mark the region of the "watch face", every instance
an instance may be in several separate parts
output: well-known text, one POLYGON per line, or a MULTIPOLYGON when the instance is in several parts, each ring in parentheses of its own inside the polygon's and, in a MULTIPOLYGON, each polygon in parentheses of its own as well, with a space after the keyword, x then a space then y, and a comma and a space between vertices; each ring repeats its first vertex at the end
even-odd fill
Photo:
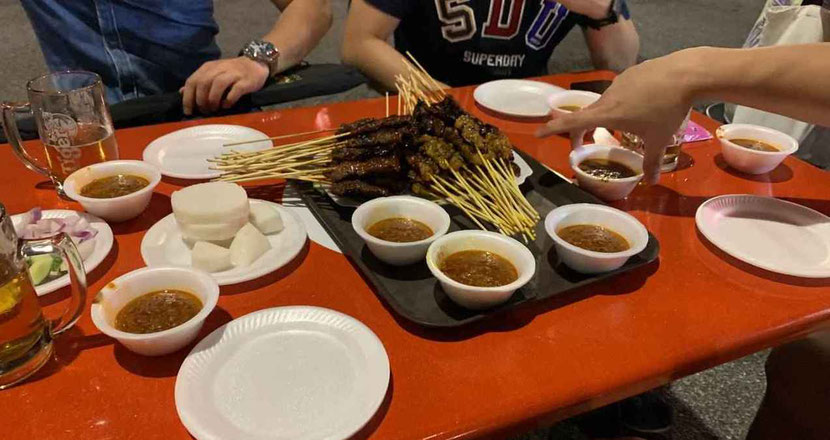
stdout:
POLYGON ((266 62, 270 62, 274 61, 278 54, 278 52, 274 46, 274 45, 266 41, 255 40, 249 43, 245 50, 246 54, 253 59, 260 60, 266 62))

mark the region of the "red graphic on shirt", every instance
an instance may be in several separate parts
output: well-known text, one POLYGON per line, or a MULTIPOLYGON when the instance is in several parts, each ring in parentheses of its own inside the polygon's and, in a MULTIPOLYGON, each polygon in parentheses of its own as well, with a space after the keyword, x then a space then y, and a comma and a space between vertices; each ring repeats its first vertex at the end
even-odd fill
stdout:
POLYGON ((519 32, 525 5, 525 0, 491 0, 489 14, 486 22, 482 29, 482 37, 510 40, 519 32))

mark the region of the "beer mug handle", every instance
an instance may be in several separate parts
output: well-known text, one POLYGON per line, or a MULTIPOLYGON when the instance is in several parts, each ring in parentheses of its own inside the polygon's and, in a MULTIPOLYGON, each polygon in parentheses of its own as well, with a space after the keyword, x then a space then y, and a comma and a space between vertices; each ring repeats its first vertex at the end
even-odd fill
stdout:
POLYGON ((49 170, 36 163, 28 154, 23 146, 23 142, 18 129, 15 112, 27 112, 31 113, 31 107, 29 103, 18 104, 7 102, 0 102, 0 109, 2 109, 2 123, 6 138, 11 145, 14 153, 28 169, 43 174, 51 179, 52 176, 49 170))
POLYGON ((32 255, 59 252, 64 260, 68 262, 68 268, 71 284, 71 297, 69 306, 63 314, 57 319, 50 321, 51 335, 57 335, 71 328, 80 317, 85 306, 87 290, 86 277, 82 259, 76 247, 68 235, 61 233, 49 238, 36 240, 20 240, 21 252, 25 255, 32 255))

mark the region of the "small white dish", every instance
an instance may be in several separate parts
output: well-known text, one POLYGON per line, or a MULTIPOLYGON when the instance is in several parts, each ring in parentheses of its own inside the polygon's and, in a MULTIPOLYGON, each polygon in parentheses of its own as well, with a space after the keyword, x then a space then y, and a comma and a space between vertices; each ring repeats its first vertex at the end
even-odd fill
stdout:
POLYGON ((512 79, 491 81, 480 85, 474 91, 474 99, 479 105, 496 112, 510 116, 521 117, 544 117, 549 114, 548 97, 565 89, 547 83, 536 81, 512 79))
POLYGON ((146 209, 150 202, 154 189, 161 180, 161 175, 158 169, 154 166, 145 162, 133 160, 117 160, 93 164, 79 169, 66 178, 64 185, 65 192, 68 197, 80 203, 86 211, 109 222, 121 222, 137 217, 146 209), (142 177, 148 180, 150 184, 139 190, 123 196, 112 198, 91 198, 80 195, 81 188, 97 179, 112 176, 118 174, 127 174, 142 177))
MULTIPOLYGON (((94 239, 94 248, 92 252, 83 262, 84 270, 88 274, 94 270, 106 258, 113 246, 113 234, 109 225, 101 219, 91 214, 69 210, 42 210, 42 218, 68 218, 75 215, 83 217, 97 233, 94 239)), ((50 281, 34 287, 38 297, 55 291, 66 286, 70 285, 70 276, 67 274, 50 281)), ((23 213, 11 216, 14 227, 17 228, 19 222, 23 221, 23 213)))
POLYGON ((597 101, 601 96, 600 94, 588 91, 572 90, 565 90, 551 95, 548 100, 548 109, 566 113, 572 113, 572 111, 560 109, 564 106, 577 106, 581 108, 587 107, 597 101))
POLYGON ((252 128, 236 125, 213 124, 196 126, 178 130, 160 137, 151 142, 143 151, 143 160, 158 167, 164 176, 186 179, 212 179, 222 175, 219 171, 210 169, 211 164, 208 160, 227 152, 232 149, 240 152, 261 151, 272 147, 272 143, 266 134, 252 128), (263 142, 255 142, 229 147, 223 145, 234 142, 253 141, 264 138, 263 142))
MULTIPOLYGON (((306 242, 307 232, 302 220, 292 211, 278 204, 262 200, 250 199, 250 204, 263 203, 268 204, 279 212, 284 223, 284 228, 281 232, 267 236, 272 247, 250 265, 245 267, 236 267, 223 271, 210 274, 221 286, 239 283, 255 279, 277 270, 290 262, 299 254, 306 242)), ((173 214, 170 214, 153 225, 144 236, 141 243, 141 254, 146 266, 155 267, 166 266, 191 268, 191 250, 182 238, 181 232, 173 214)))
POLYGON ((769 271, 787 275, 809 278, 830 278, 830 217, 806 207, 780 199, 751 195, 724 195, 709 199, 698 207, 695 217, 697 228, 707 240, 726 253, 744 262, 769 271))
POLYGON ((560 206, 549 212, 545 219, 545 227, 546 231, 553 241, 557 254, 563 263, 577 272, 589 274, 607 272, 617 269, 623 265, 630 257, 639 253, 645 248, 648 242, 648 232, 641 222, 626 212, 603 205, 582 203, 560 206), (626 251, 609 253, 590 251, 571 244, 560 238, 557 232, 562 228, 581 224, 588 224, 601 226, 610 229, 624 237, 628 242, 630 246, 626 251))
POLYGON ((465 308, 476 310, 486 309, 506 302, 516 290, 528 283, 536 272, 536 262, 534 256, 523 244, 512 238, 494 232, 477 230, 465 230, 449 233, 435 241, 428 249, 426 259, 429 270, 438 280, 445 293, 455 302, 465 308), (492 252, 510 261, 518 272, 518 278, 513 282, 504 286, 492 287, 479 287, 467 285, 456 281, 445 275, 439 268, 442 260, 454 253, 468 250, 479 250, 492 252))
MULTIPOLYGON (((533 171, 529 164, 515 151, 513 151, 513 162, 519 167, 519 174, 516 178, 516 185, 522 185, 528 177, 532 175, 533 171)), ((323 186, 326 193, 337 205, 345 207, 356 207, 361 205, 364 201, 348 197, 339 196, 331 192, 328 186, 329 185, 323 186)), ((443 204, 448 203, 444 200, 435 200, 439 204, 443 204)))
POLYGON ((206 318, 215 307, 219 296, 219 286, 208 274, 190 269, 178 268, 148 268, 144 267, 125 274, 108 283, 97 295, 91 307, 91 316, 94 324, 103 333, 114 338, 131 351, 146 356, 158 356, 175 352, 190 343, 196 337, 206 318), (160 332, 141 334, 130 333, 117 330, 113 325, 119 311, 132 300, 142 295, 164 289, 173 289, 185 291, 194 294, 202 303, 203 307, 194 317, 180 325, 160 332))
POLYGON ((352 215, 352 225, 354 230, 364 241, 371 252, 379 259, 390 265, 401 266, 415 263, 421 261, 425 256, 430 245, 449 230, 450 218, 448 214, 442 207, 435 203, 421 198, 410 196, 393 196, 374 199, 359 206, 352 215), (433 231, 433 235, 426 239, 413 242, 399 243, 379 239, 369 234, 366 230, 376 222, 395 217, 403 217, 412 219, 425 224, 433 231))
POLYGON ((569 158, 571 166, 576 176, 577 182, 581 188, 606 201, 614 201, 623 199, 629 195, 643 177, 643 157, 635 152, 616 146, 591 144, 574 149, 570 154, 569 158), (586 159, 603 159, 615 161, 623 164, 634 170, 638 174, 631 177, 619 179, 604 179, 590 175, 580 169, 578 165, 586 159))
POLYGON ((772 171, 789 155, 794 153, 798 150, 799 144, 794 138, 780 131, 765 127, 749 124, 729 124, 718 127, 715 133, 721 144, 723 157, 727 164, 740 171, 749 174, 762 174, 772 171), (730 141, 730 139, 751 139, 766 142, 782 149, 780 151, 770 152, 754 150, 742 147, 730 141))
POLYGON ((179 418, 190 434, 198 440, 233 439, 260 440, 310 439, 348 439, 369 421, 383 402, 390 380, 389 359, 381 341, 365 324, 340 312, 311 306, 292 306, 262 310, 240 317, 217 329, 197 344, 181 365, 176 380, 174 395, 179 418))

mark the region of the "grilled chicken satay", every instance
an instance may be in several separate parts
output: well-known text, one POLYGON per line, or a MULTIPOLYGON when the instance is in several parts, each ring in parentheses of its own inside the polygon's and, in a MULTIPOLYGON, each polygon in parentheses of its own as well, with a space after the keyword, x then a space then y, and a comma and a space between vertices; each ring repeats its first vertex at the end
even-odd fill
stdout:
POLYGON ((349 161, 361 161, 376 157, 388 156, 397 153, 399 149, 398 145, 381 145, 376 147, 364 148, 338 147, 332 151, 332 161, 335 163, 339 163, 349 161))
POLYGON ((396 128, 408 125, 411 121, 410 116, 404 115, 397 116, 397 115, 384 118, 366 118, 358 120, 352 123, 342 124, 337 131, 337 134, 348 133, 355 135, 363 134, 387 128, 396 128))
POLYGON ((332 182, 337 182, 350 179, 381 175, 386 175, 400 173, 402 169, 400 159, 396 155, 384 157, 377 157, 364 161, 354 161, 344 162, 335 166, 335 167, 330 173, 330 178, 332 182))

